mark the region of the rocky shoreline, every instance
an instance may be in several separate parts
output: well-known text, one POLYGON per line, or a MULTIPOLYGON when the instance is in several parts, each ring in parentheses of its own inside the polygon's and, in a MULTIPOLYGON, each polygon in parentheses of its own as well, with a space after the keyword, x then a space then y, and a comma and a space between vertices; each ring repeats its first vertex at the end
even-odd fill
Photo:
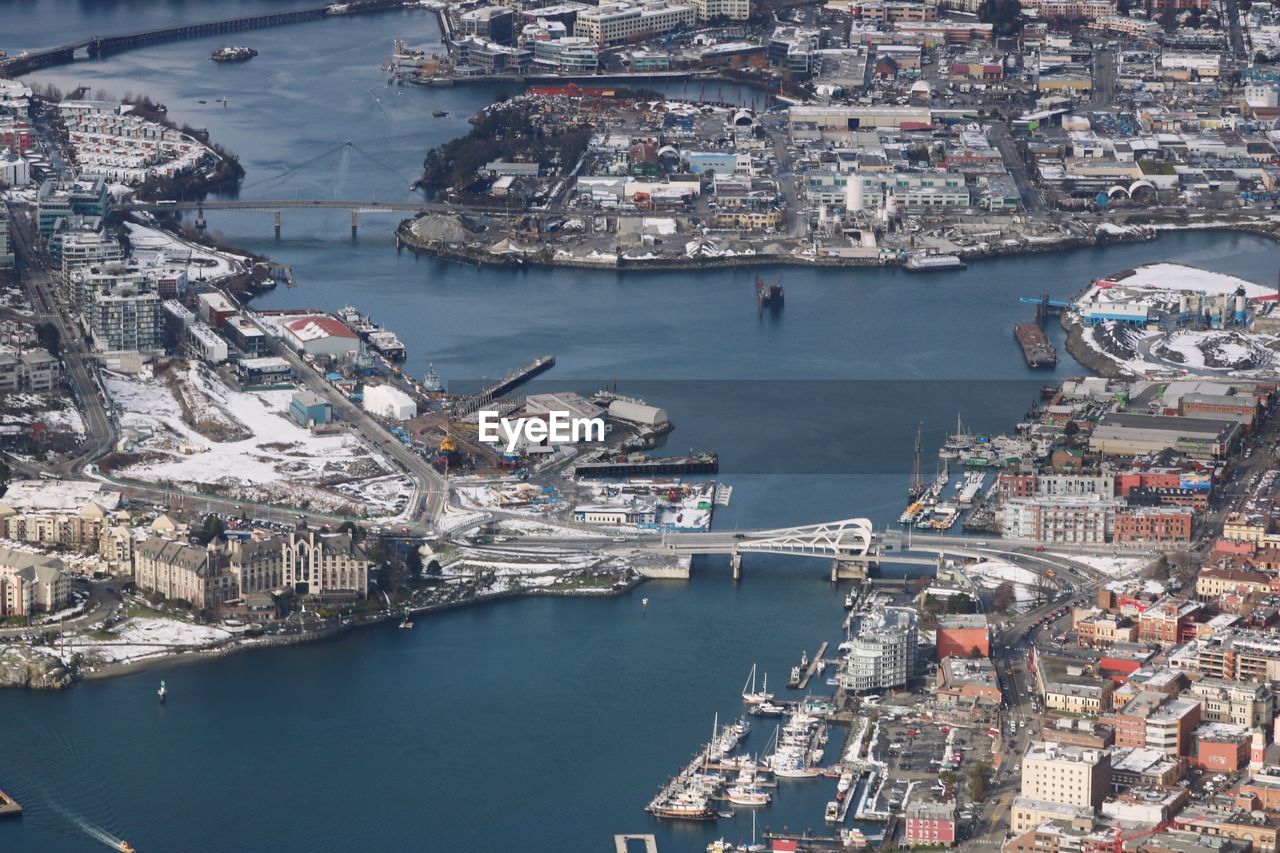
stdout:
POLYGON ((356 630, 398 621, 406 615, 417 617, 504 601, 538 597, 590 598, 615 597, 628 593, 648 579, 637 576, 620 585, 582 589, 560 589, 532 588, 510 589, 454 601, 427 604, 344 623, 335 620, 333 624, 301 634, 232 639, 215 646, 195 647, 134 660, 99 665, 88 671, 64 664, 57 656, 34 647, 16 644, 0 647, 0 688, 17 688, 39 690, 63 690, 78 682, 103 679, 139 673, 149 670, 203 662, 257 649, 278 647, 328 640, 356 630))

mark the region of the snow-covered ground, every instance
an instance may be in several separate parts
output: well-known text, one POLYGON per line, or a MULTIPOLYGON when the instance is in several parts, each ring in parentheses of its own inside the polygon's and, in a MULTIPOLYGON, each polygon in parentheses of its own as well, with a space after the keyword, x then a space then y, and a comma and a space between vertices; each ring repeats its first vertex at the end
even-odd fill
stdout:
POLYGON ((1150 556, 1090 556, 1077 554, 1059 553, 1053 555, 1086 565, 1103 574, 1117 578, 1130 577, 1149 565, 1154 559, 1150 556))
POLYGON ((513 478, 487 481, 474 479, 462 480, 452 485, 451 494, 461 508, 477 510, 500 510, 522 514, 539 515, 562 506, 558 492, 548 487, 543 487, 513 478))
POLYGON ((130 264, 142 267, 152 266, 185 269, 190 283, 213 282, 244 271, 251 260, 238 254, 209 249, 158 229, 131 222, 125 222, 133 250, 130 256, 130 264))
POLYGON ((989 559, 961 567, 961 571, 981 587, 988 590, 994 590, 1006 581, 1011 583, 1015 595, 1016 609, 1020 610, 1027 609, 1043 596, 1037 589, 1043 582, 1037 574, 1029 570, 1005 561, 989 559))
POLYGON ((403 508, 413 488, 406 480, 390 473, 390 466, 367 445, 350 434, 318 436, 295 423, 288 415, 291 390, 234 391, 201 367, 189 366, 178 379, 190 386, 184 397, 197 400, 205 417, 220 419, 247 437, 222 440, 205 435, 186 424, 174 393, 160 380, 104 373, 104 385, 121 412, 121 423, 128 438, 128 452, 143 458, 119 470, 120 475, 149 482, 173 481, 251 501, 281 502, 323 511, 336 511, 358 502, 372 517, 393 514, 403 508))
POLYGON ((81 415, 70 398, 58 393, 7 393, 0 400, 4 410, 0 413, 0 424, 13 424, 28 425, 39 422, 55 431, 73 433, 81 437, 86 433, 81 415))
POLYGON ((234 635, 225 629, 170 619, 134 617, 111 630, 112 639, 99 639, 87 636, 66 636, 58 652, 64 661, 69 661, 73 655, 78 654, 107 663, 133 661, 216 644, 229 639, 234 635))

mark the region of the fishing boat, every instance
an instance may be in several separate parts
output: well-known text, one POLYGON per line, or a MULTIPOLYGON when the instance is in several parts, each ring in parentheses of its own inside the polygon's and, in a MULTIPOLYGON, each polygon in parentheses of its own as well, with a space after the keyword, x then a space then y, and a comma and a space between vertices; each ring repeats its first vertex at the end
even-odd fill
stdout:
POLYGON ((793 689, 798 688, 801 678, 801 668, 798 666, 793 666, 791 670, 790 675, 787 681, 787 687, 793 689))
POLYGON ((162 680, 159 688, 157 692, 158 698, 161 704, 166 703, 167 692, 165 682, 162 680))
POLYGON ((764 680, 763 689, 757 693, 756 686, 756 681, 757 665, 753 664, 747 680, 744 684, 742 694, 743 702, 749 705, 758 705, 769 702, 774 696, 767 691, 767 673, 764 674, 764 680), (748 683, 751 687, 748 691, 748 683))
POLYGON ((840 802, 836 801, 829 801, 826 806, 824 818, 828 822, 839 822, 840 818, 840 802))
POLYGON ((856 600, 856 592, 852 590, 845 596, 844 607, 845 609, 850 610, 855 606, 856 600))

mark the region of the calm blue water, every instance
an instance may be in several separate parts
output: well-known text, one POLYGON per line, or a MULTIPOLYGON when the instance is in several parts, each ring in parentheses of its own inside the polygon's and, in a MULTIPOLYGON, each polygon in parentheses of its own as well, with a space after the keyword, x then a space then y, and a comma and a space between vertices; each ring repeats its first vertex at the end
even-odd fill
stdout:
MULTIPOLYGON (((843 591, 830 587, 819 564, 753 556, 736 586, 722 561, 699 562, 691 582, 647 584, 648 614, 641 614, 638 595, 608 601, 530 600, 423 619, 412 633, 380 628, 322 644, 261 652, 164 672, 173 700, 163 709, 154 703, 155 673, 84 685, 59 695, 0 693, 0 786, 28 805, 24 820, 0 825, 0 851, 84 851, 103 848, 81 826, 85 821, 150 851, 461 849, 600 850, 615 832, 656 832, 663 850, 699 850, 714 836, 748 837, 748 813, 710 828, 659 824, 641 810, 653 792, 709 734, 713 714, 730 715, 751 662, 758 661, 779 683, 802 650, 838 637, 843 591)), ((1151 260, 1179 260, 1270 282, 1275 246, 1250 236, 1173 234, 1158 243, 988 262, 959 273, 920 277, 892 271, 784 271, 788 305, 779 317, 757 317, 749 272, 650 274, 477 270, 394 254, 388 221, 365 218, 358 242, 349 240, 347 213, 286 214, 283 241, 274 243, 268 215, 223 215, 209 220, 229 241, 293 264, 301 286, 262 298, 264 307, 359 305, 406 339, 414 373, 433 363, 447 381, 494 377, 542 352, 559 358, 545 384, 587 390, 612 382, 668 408, 677 426, 668 447, 718 449, 725 479, 739 487, 717 526, 750 527, 865 515, 884 525, 900 512, 915 425, 922 421, 931 447, 960 413, 975 429, 1003 429, 1015 422, 1046 375, 1026 371, 1009 327, 1030 314, 1019 295, 1070 295, 1097 275, 1151 260)), ((218 39, 174 44, 32 75, 33 82, 150 95, 169 104, 173 119, 204 128, 242 158, 248 171, 243 196, 403 199, 428 147, 465 130, 465 116, 499 92, 493 89, 401 90, 386 87, 378 66, 397 34, 419 43, 436 40, 434 20, 420 13, 391 13, 239 35, 261 55, 245 65, 215 66, 205 58, 218 39)), ((0 2, 0 48, 34 47, 88 34, 257 11, 294 2, 37 2, 0 2)), ((759 826, 821 829, 830 780, 785 785, 759 826)), ((751 100, 750 91, 707 89, 707 97, 751 100)), ((761 751, 770 733, 761 729, 747 743, 761 751)), ((1057 376, 1080 371, 1065 358, 1057 376)))

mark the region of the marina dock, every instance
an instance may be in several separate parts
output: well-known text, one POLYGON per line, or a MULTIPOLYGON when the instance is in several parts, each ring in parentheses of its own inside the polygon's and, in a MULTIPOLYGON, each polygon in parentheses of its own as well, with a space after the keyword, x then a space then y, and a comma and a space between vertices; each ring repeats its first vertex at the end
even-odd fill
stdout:
POLYGON ((798 688, 802 690, 806 688, 810 680, 824 665, 822 657, 829 645, 829 641, 823 641, 819 647, 813 659, 804 670, 802 675, 798 683, 798 688))
POLYGON ((3 791, 0 789, 0 818, 21 816, 24 808, 3 791))
POLYGON ((554 366, 556 362, 555 355, 543 355, 523 366, 506 374, 496 382, 486 387, 476 394, 459 400, 454 409, 454 418, 460 418, 472 414, 488 403, 554 366))

